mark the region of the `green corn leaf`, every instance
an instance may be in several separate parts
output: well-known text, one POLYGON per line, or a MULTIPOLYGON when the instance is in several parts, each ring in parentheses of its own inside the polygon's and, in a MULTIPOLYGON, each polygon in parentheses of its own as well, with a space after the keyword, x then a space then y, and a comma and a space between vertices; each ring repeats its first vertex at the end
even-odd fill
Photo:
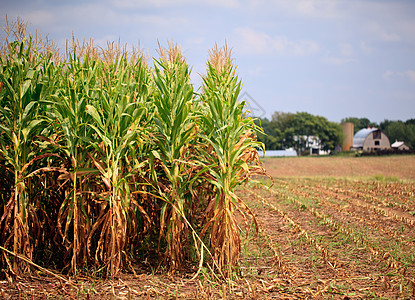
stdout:
MULTIPOLYGON (((104 126, 101 119, 100 115, 95 107, 91 105, 86 105, 86 112, 92 116, 92 117, 95 121, 99 127, 100 128, 104 128, 104 126)), ((98 131, 100 130, 96 129, 96 133, 98 131)))
POLYGON ((32 135, 33 130, 37 128, 42 122, 43 124, 43 120, 32 120, 26 127, 21 130, 23 137, 24 141, 28 141, 29 140, 29 136, 32 135))

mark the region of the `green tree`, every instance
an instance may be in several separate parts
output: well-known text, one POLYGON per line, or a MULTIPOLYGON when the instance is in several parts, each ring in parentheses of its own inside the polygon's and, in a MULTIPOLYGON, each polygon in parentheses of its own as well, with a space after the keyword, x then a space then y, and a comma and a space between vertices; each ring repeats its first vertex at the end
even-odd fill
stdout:
POLYGON ((405 140, 406 143, 413 149, 415 149, 415 124, 410 124, 412 123, 405 125, 407 126, 406 130, 407 132, 407 136, 405 140))
POLYGON ((282 149, 292 147, 294 133, 292 128, 291 127, 291 120, 293 119, 294 115, 293 113, 277 112, 279 111, 273 113, 272 117, 271 122, 276 129, 276 131, 279 135, 280 144, 282 149))
POLYGON ((348 117, 341 120, 341 123, 353 123, 354 125, 354 133, 364 128, 373 127, 378 127, 378 124, 372 122, 367 118, 348 117))
POLYGON ((257 124, 263 128, 265 134, 258 134, 258 140, 264 143, 266 150, 281 149, 293 147, 300 154, 305 152, 309 147, 309 139, 312 137, 317 137, 322 149, 327 151, 332 150, 341 143, 343 135, 342 127, 337 123, 328 121, 325 117, 313 115, 305 112, 287 113, 278 111, 273 113, 271 121, 267 119, 261 119, 257 120, 257 124))
POLYGON ((285 147, 294 147, 299 154, 305 153, 309 146, 310 137, 314 137, 318 138, 319 146, 324 150, 334 150, 336 146, 341 143, 342 137, 342 129, 340 125, 336 123, 328 121, 325 117, 317 116, 304 112, 298 112, 288 118, 289 121, 285 123, 286 128, 284 132, 285 147))
POLYGON ((336 146, 341 144, 343 140, 343 130, 341 125, 335 122, 330 122, 323 118, 323 125, 321 128, 321 130, 318 135, 320 140, 321 145, 323 150, 329 151, 330 150, 334 150, 336 146))
POLYGON ((267 150, 274 150, 281 149, 282 145, 282 133, 280 129, 278 128, 274 122, 270 121, 266 118, 260 118, 255 120, 255 124, 258 126, 262 127, 262 128, 264 132, 262 133, 258 133, 257 136, 258 141, 262 142, 265 146, 266 151, 267 150))
POLYGON ((403 141, 413 149, 415 145, 415 119, 410 119, 405 122, 401 121, 395 121, 385 120, 380 123, 380 128, 388 137, 391 143, 395 141, 403 141))

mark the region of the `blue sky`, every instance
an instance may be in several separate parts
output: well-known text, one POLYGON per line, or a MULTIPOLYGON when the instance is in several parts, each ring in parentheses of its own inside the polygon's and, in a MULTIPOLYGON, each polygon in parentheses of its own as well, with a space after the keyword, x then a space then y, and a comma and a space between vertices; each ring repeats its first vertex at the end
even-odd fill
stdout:
POLYGON ((64 51, 66 39, 71 39, 72 31, 79 40, 94 40, 96 45, 105 45, 107 41, 120 41, 130 46, 139 44, 151 58, 157 55, 157 42, 167 47, 167 41, 172 41, 180 45, 188 62, 192 67, 194 85, 199 86, 199 74, 204 72, 209 50, 217 44, 221 47, 226 42, 238 67, 238 75, 244 84, 243 91, 245 100, 249 100, 257 115, 271 118, 273 112, 305 112, 326 117, 330 121, 338 122, 344 117, 366 117, 375 122, 386 120, 406 120, 415 117, 415 0, 277 0, 273 1, 257 0, 248 1, 240 0, 177 0, 173 1, 161 0, 150 1, 134 0, 67 1, 55 0, 1 1, 2 26, 7 13, 8 20, 15 20, 19 13, 31 31, 36 30, 53 40, 64 51))

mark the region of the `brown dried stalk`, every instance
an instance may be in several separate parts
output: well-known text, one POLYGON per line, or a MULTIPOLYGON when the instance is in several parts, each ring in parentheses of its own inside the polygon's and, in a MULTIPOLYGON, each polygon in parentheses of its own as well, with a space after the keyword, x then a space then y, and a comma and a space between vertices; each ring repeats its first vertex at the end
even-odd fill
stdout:
POLYGON ((43 272, 48 274, 60 280, 61 281, 65 282, 78 290, 78 287, 69 280, 68 280, 61 276, 52 272, 51 271, 40 266, 34 263, 29 259, 25 257, 15 253, 1 246, 0 245, 0 250, 1 250, 29 264, 43 272))

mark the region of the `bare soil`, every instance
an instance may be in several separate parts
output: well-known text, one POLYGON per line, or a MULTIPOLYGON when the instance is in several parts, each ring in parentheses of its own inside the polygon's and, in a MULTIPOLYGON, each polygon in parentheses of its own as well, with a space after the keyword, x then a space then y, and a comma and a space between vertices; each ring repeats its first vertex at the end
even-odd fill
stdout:
MULTIPOLYGON (((286 278, 286 284, 279 283, 279 288, 264 296, 265 298, 286 299, 413 299, 415 295, 415 237, 414 232, 415 218, 413 214, 415 208, 413 204, 415 188, 409 184, 399 183, 409 190, 411 202, 406 206, 399 206, 402 197, 397 194, 386 203, 381 197, 369 197, 371 188, 365 193, 361 192, 352 199, 348 196, 350 187, 352 193, 356 181, 349 182, 320 179, 285 179, 277 181, 271 190, 267 190, 262 187, 246 189, 239 195, 254 208, 259 226, 263 231, 262 235, 268 237, 265 247, 273 248, 279 264, 274 266, 279 278, 286 278), (343 185, 342 189, 329 190, 330 185, 343 185)), ((279 281, 268 276, 268 283, 279 281)), ((367 182, 358 181, 361 185, 367 182)))
POLYGON ((394 156, 350 157, 333 156, 315 157, 292 157, 270 158, 264 158, 263 161, 267 171, 272 177, 311 177, 315 176, 328 177, 369 177, 373 176, 396 177, 402 179, 408 179, 415 180, 415 155, 411 155, 399 156, 394 156))

